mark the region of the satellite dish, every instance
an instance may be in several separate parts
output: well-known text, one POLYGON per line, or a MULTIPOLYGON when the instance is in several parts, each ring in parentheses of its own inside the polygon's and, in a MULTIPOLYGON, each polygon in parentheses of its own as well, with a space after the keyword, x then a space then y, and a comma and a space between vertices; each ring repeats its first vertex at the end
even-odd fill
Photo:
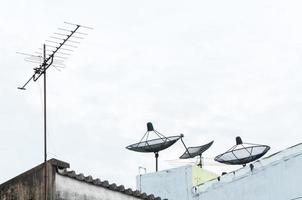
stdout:
POLYGON ((243 143, 241 138, 239 136, 237 137, 236 138, 236 145, 234 146, 226 152, 217 156, 216 156, 214 160, 221 163, 232 165, 242 165, 244 166, 248 163, 256 160, 260 158, 264 155, 269 151, 270 147, 266 145, 255 144, 247 143, 243 143))
POLYGON ((140 142, 127 146, 126 148, 133 151, 145 153, 150 153, 150 152, 155 154, 156 162, 156 171, 158 171, 158 163, 159 151, 161 151, 167 148, 168 148, 175 143, 180 139, 184 136, 183 135, 166 137, 162 134, 155 130, 151 122, 147 122, 147 131, 144 135, 140 142), (150 133, 155 133, 158 138, 154 139, 148 139, 150 133))
POLYGON ((194 147, 190 147, 186 148, 186 150, 183 154, 183 155, 178 158, 182 159, 186 159, 193 158, 197 156, 201 157, 200 158, 199 164, 198 164, 201 168, 202 166, 202 153, 204 152, 210 148, 214 141, 211 141, 211 142, 201 146, 194 147))

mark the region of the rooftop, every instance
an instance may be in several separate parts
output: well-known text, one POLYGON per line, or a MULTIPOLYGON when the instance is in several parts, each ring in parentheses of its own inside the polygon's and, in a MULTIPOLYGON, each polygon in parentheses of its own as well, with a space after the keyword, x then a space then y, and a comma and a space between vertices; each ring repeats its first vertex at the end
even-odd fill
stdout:
POLYGON ((258 173, 272 166, 275 166, 287 161, 298 156, 302 156, 302 143, 298 144, 290 147, 284 150, 275 153, 269 156, 259 160, 253 163, 251 163, 239 169, 229 173, 222 175, 217 178, 196 186, 193 188, 193 192, 196 193, 202 193, 214 188, 218 188, 223 186, 228 183, 230 183, 236 181, 240 179, 243 179, 258 173))
MULTIPOLYGON (((105 188, 114 191, 128 195, 145 200, 161 200, 161 198, 160 197, 156 197, 152 194, 141 193, 140 191, 131 189, 132 188, 124 188, 126 187, 122 185, 118 185, 115 183, 110 183, 106 180, 102 180, 102 181, 98 178, 94 178, 90 175, 86 176, 84 174, 80 173, 77 174, 76 172, 71 170, 67 170, 70 166, 70 164, 56 159, 51 159, 47 161, 49 165, 53 167, 57 173, 63 176, 67 177, 96 186, 105 188)), ((44 163, 41 164, 13 178, 9 180, 4 183, 0 184, 0 190, 13 183, 23 178, 31 176, 36 172, 42 169, 44 165, 44 163)))
POLYGON ((70 171, 66 169, 58 169, 57 173, 58 172, 61 175, 75 179, 79 181, 81 181, 101 187, 118 192, 122 193, 139 198, 146 200, 161 200, 161 198, 160 197, 156 197, 152 194, 141 193, 141 192, 137 190, 133 190, 130 188, 125 188, 125 186, 123 185, 118 185, 115 183, 111 183, 111 184, 106 180, 101 181, 99 178, 94 179, 92 176, 85 176, 82 173, 78 174, 74 171, 70 171))

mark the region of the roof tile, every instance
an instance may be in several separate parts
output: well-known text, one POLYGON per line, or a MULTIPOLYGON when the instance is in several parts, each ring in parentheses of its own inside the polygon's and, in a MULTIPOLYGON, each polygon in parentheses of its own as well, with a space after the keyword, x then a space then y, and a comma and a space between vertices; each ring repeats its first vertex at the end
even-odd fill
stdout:
POLYGON ((125 187, 122 185, 121 185, 117 187, 117 190, 121 192, 124 192, 125 191, 125 187))
POLYGON ((99 179, 98 178, 94 179, 92 178, 94 177, 90 176, 85 177, 84 174, 80 173, 81 174, 76 174, 75 171, 68 171, 65 169, 61 170, 57 170, 57 172, 61 175, 75 179, 79 181, 81 181, 95 185, 100 187, 109 188, 109 189, 114 191, 119 192, 132 196, 145 200, 161 200, 161 198, 160 197, 156 197, 152 194, 148 195, 145 193, 141 193, 140 191, 136 190, 135 191, 130 188, 127 189, 122 185, 117 186, 115 183, 109 184, 110 183, 106 180, 102 181, 99 179))
POLYGON ((93 181, 93 180, 92 176, 88 175, 90 176, 85 177, 85 182, 92 183, 93 181))

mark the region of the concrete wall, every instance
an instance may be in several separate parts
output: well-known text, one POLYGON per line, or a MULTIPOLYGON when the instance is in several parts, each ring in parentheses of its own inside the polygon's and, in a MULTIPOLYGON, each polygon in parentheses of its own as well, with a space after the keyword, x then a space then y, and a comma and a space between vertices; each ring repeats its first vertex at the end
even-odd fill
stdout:
MULTIPOLYGON (((47 178, 48 176, 47 191, 48 191, 47 200, 140 200, 143 198, 154 199, 158 199, 151 195, 147 196, 146 194, 138 194, 131 190, 134 193, 129 193, 129 189, 125 190, 124 189, 124 193, 112 190, 109 188, 105 188, 101 186, 94 185, 88 182, 77 180, 78 177, 72 177, 61 175, 59 172, 68 168, 69 168, 69 164, 55 159, 52 159, 47 162, 47 178), (138 198, 134 195, 141 195, 142 198, 138 198)), ((44 171, 46 165, 42 164, 6 182, 0 185, 0 200, 44 200, 44 171)))
POLYGON ((193 187, 199 185, 208 181, 214 179, 218 177, 218 175, 214 173, 194 165, 193 167, 192 165, 192 183, 193 187))
POLYGON ((137 190, 140 190, 142 192, 151 193, 155 195, 155 196, 159 196, 163 199, 174 200, 191 200, 192 176, 192 166, 183 166, 185 167, 176 168, 169 170, 159 171, 155 173, 144 174, 137 176, 137 190))
POLYGON ((252 168, 250 164, 240 169, 206 182, 196 185, 201 179, 197 175, 207 177, 200 172, 194 172, 195 169, 187 166, 153 173, 145 174, 137 177, 137 189, 146 192, 154 194, 170 200, 295 200, 302 199, 302 143, 294 146, 253 163, 252 168))
POLYGON ((182 167, 169 169, 170 170, 165 170, 153 173, 150 173, 137 176, 137 190, 148 193, 151 193, 166 199, 171 200, 193 200, 192 193, 192 187, 217 177, 217 175, 213 173, 196 166, 187 165, 182 167))
POLYGON ((138 198, 118 192, 97 186, 81 181, 68 177, 60 175, 61 174, 56 173, 55 178, 55 200, 140 200, 138 198))
MULTIPOLYGON (((0 185, 0 199, 3 200, 39 200, 44 199, 44 163, 6 182, 0 185)), ((51 163, 48 163, 48 184, 48 199, 51 200, 53 199, 52 193, 53 181, 54 183, 53 175, 54 169, 51 163)))
POLYGON ((252 171, 249 165, 232 173, 222 176, 218 182, 218 180, 214 180, 195 188, 196 190, 193 196, 194 200, 256 200, 291 200, 302 199, 302 186, 301 182, 302 178, 302 146, 301 144, 294 147, 290 148, 271 157, 262 160, 253 164, 254 166, 252 171))

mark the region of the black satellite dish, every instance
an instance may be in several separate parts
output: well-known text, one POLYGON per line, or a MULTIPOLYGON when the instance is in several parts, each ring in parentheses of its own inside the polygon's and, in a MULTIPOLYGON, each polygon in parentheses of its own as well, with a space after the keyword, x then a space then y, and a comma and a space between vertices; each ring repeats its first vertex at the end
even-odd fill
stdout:
POLYGON ((211 147, 214 141, 211 141, 211 142, 201 146, 191 147, 186 148, 186 150, 183 154, 183 155, 178 158, 182 159, 186 159, 193 158, 197 156, 201 157, 200 158, 200 161, 198 165, 201 167, 202 167, 202 153, 203 153, 211 147))
POLYGON ((165 149, 169 147, 175 143, 180 139, 184 136, 183 135, 166 137, 162 134, 155 130, 151 122, 147 122, 147 131, 139 142, 125 147, 129 150, 140 152, 147 153, 153 152, 155 154, 156 162, 156 171, 158 171, 158 159, 159 155, 158 152, 165 149), (150 131, 154 133, 159 137, 155 139, 150 139, 148 140, 150 131))
POLYGON ((255 144, 249 143, 243 143, 240 137, 238 137, 240 136, 236 137, 236 145, 234 146, 226 152, 217 156, 216 156, 214 160, 221 163, 232 165, 242 165, 244 166, 248 163, 256 160, 260 158, 264 155, 269 151, 270 147, 266 145, 255 144))

